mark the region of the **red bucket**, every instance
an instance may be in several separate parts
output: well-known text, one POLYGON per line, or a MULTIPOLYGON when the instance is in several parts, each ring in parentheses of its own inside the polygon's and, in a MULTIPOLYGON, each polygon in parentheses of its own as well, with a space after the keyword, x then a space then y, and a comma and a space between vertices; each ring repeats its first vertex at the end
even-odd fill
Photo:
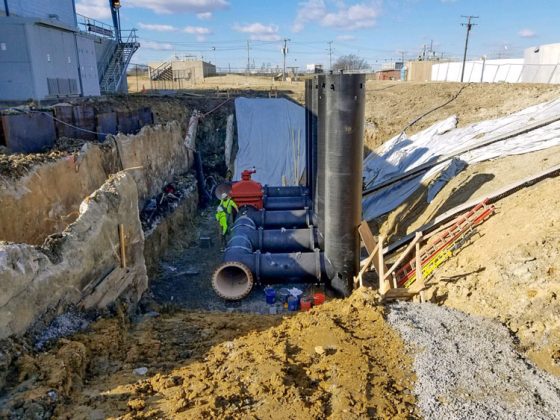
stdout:
POLYGON ((305 297, 300 300, 300 305, 301 311, 309 311, 311 308, 313 300, 311 297, 305 297))
POLYGON ((325 301, 325 295, 322 293, 318 292, 313 295, 313 303, 315 306, 323 304, 325 301))

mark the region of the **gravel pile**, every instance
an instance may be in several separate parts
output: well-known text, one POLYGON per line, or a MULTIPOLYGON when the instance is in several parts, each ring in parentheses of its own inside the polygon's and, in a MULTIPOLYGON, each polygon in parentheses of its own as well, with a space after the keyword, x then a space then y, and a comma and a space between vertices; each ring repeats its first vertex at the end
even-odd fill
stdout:
POLYGON ((431 304, 398 303, 390 306, 389 323, 398 330, 405 341, 415 354, 414 369, 417 375, 415 390, 421 412, 426 418, 439 419, 506 418, 527 419, 560 419, 560 380, 538 369, 515 350, 509 331, 501 325, 486 319, 473 317, 452 309, 431 304))

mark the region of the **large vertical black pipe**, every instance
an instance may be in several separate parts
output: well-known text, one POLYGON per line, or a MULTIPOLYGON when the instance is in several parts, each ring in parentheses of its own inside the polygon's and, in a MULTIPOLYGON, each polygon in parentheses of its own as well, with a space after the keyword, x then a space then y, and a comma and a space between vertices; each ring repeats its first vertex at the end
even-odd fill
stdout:
POLYGON ((325 138, 326 154, 324 178, 328 180, 325 184, 325 201, 324 220, 325 252, 334 269, 334 276, 331 280, 331 286, 342 295, 349 296, 353 287, 353 278, 359 270, 359 237, 357 229, 361 220, 362 172, 365 101, 365 75, 355 74, 350 75, 336 74, 325 75, 322 106, 319 111, 320 129, 325 138))
POLYGON ((310 95, 311 104, 310 115, 310 144, 311 156, 310 160, 312 181, 311 194, 314 204, 316 201, 317 175, 318 159, 318 103, 319 98, 318 91, 318 79, 316 75, 312 80, 310 87, 311 92, 310 95))
POLYGON ((312 136, 311 129, 311 118, 312 113, 311 108, 312 98, 311 100, 312 92, 313 79, 309 79, 305 81, 305 122, 306 158, 306 185, 312 195, 313 178, 312 167, 312 150, 311 137, 312 136))
POLYGON ((325 106, 325 97, 324 93, 325 81, 325 75, 320 75, 316 79, 317 83, 313 85, 316 91, 317 105, 316 104, 318 118, 317 119, 317 137, 316 144, 317 166, 315 178, 314 195, 314 209, 317 221, 317 225, 320 231, 324 233, 325 224, 325 178, 326 156, 326 140, 325 135, 326 131, 325 106))

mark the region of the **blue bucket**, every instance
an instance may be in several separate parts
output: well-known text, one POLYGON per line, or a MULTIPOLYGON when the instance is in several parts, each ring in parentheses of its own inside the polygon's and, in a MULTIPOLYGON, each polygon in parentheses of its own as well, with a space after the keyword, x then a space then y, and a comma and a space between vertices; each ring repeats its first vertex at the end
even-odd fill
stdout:
POLYGON ((276 295, 276 291, 274 288, 270 287, 266 287, 264 290, 266 301, 267 304, 274 304, 275 302, 276 295))
POLYGON ((291 311, 298 311, 299 305, 299 299, 293 296, 289 296, 287 301, 288 303, 288 310, 291 311))

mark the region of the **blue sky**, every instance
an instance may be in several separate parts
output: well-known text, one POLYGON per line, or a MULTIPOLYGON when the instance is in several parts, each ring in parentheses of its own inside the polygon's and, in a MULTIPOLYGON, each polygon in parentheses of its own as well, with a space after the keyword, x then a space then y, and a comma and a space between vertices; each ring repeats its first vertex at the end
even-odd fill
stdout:
MULTIPOLYGON (((222 68, 246 68, 248 39, 250 63, 259 69, 263 65, 282 66, 281 46, 284 38, 290 39, 288 46, 287 65, 302 67, 310 63, 329 65, 328 42, 331 41, 333 62, 341 55, 352 53, 365 58, 369 64, 377 68, 387 61, 394 61, 404 54, 407 59, 416 58, 425 46, 432 44, 436 54, 445 58, 462 57, 465 35, 462 14, 479 16, 472 31, 469 46, 469 57, 474 59, 485 55, 491 58, 521 58, 524 48, 543 44, 560 42, 560 33, 557 29, 560 16, 560 1, 556 0, 326 0, 281 1, 262 0, 122 0, 121 19, 123 28, 137 28, 142 46, 133 59, 134 63, 164 60, 174 55, 202 57, 222 68)), ((76 0, 77 12, 110 23, 110 17, 107 0, 76 0)))

